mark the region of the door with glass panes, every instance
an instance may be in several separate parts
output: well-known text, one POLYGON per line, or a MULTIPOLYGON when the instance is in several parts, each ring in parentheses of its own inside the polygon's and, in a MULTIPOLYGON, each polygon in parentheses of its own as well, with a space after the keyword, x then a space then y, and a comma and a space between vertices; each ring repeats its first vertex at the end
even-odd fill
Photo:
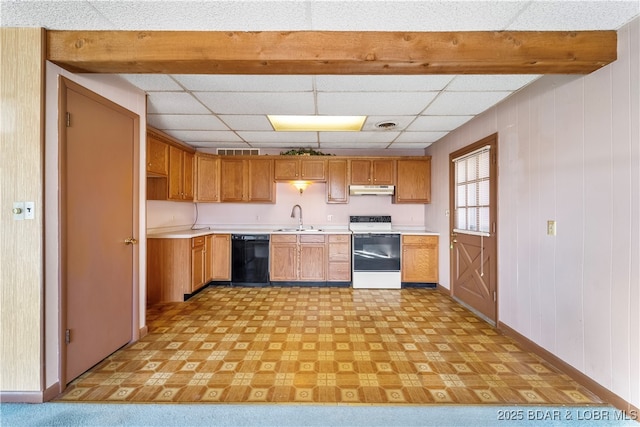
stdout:
POLYGON ((497 247, 496 243, 497 199, 497 133, 450 154, 450 213, 451 287, 451 295, 492 322, 497 322, 497 247))

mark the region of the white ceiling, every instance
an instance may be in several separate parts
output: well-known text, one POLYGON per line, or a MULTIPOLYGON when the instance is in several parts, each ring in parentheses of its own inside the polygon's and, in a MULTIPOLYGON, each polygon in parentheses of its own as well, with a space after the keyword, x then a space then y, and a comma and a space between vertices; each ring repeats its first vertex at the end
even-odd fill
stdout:
MULTIPOLYGON (((330 151, 334 149, 422 149, 536 79, 539 75, 499 75, 355 76, 147 75, 122 75, 122 77, 148 94, 148 123, 195 147, 210 148, 278 148, 309 147, 330 151), (274 132, 266 118, 268 114, 368 115, 362 132, 274 132), (375 123, 394 121, 398 126, 390 130, 377 129, 375 123)), ((437 31, 616 30, 640 13, 640 1, 322 1, 316 0, 272 1, 20 1, 0 0, 0 22, 2 26, 34 26, 65 30, 176 30, 247 31, 437 31)))

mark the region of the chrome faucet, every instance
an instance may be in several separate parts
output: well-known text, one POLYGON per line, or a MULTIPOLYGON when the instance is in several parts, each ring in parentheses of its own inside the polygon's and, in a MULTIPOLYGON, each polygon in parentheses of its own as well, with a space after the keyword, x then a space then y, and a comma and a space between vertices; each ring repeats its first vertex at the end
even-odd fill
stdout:
POLYGON ((291 214, 291 218, 295 218, 295 212, 296 206, 299 210, 299 224, 298 229, 301 230, 303 229, 303 224, 302 209, 300 205, 298 204, 297 204, 293 206, 291 214))

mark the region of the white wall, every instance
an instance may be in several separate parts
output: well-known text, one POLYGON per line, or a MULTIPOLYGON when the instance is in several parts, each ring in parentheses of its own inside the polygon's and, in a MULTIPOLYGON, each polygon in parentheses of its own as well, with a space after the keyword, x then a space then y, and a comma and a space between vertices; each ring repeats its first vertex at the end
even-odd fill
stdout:
MULTIPOLYGON (((58 104, 59 76, 63 76, 138 114, 140 118, 140 146, 134 156, 134 161, 138 161, 138 181, 142 187, 137 192, 140 213, 139 220, 134 223, 138 237, 143 235, 146 228, 145 201, 145 191, 144 187, 146 170, 145 166, 146 156, 146 99, 145 94, 114 75, 82 74, 73 74, 47 61, 46 68, 46 93, 45 166, 45 350, 45 387, 50 387, 59 380, 59 339, 60 334, 59 315, 60 264, 59 205, 59 183, 58 104)), ((139 288, 139 318, 140 326, 145 325, 146 288, 146 240, 139 237, 139 260, 133 266, 139 288)))
MULTIPOLYGON (((498 291, 499 320, 565 361, 635 406, 640 406, 640 159, 640 19, 636 19, 618 32, 618 60, 598 71, 584 77, 546 76, 428 148, 426 153, 432 155, 433 203, 426 208, 426 226, 448 236, 448 218, 443 214, 448 207, 448 153, 498 131, 499 176, 498 181, 498 291), (557 236, 546 236, 546 220, 557 220, 557 236)), ((449 251, 446 243, 440 247, 440 274, 442 285, 449 288, 449 251)))
MULTIPOLYGON (((299 219, 290 217, 292 208, 296 203, 302 206, 304 224, 316 227, 337 226, 348 226, 349 215, 392 215, 393 225, 400 225, 420 227, 424 226, 424 206, 419 204, 393 204, 389 196, 352 196, 348 204, 326 204, 326 183, 312 183, 301 195, 290 183, 276 183, 276 204, 214 203, 198 203, 198 224, 216 226, 224 225, 275 226, 296 226, 299 219), (332 215, 331 221, 327 220, 329 215, 332 215)), ((194 205, 190 203, 148 201, 147 224, 149 229, 168 227, 190 226, 195 221, 196 211, 194 205)))

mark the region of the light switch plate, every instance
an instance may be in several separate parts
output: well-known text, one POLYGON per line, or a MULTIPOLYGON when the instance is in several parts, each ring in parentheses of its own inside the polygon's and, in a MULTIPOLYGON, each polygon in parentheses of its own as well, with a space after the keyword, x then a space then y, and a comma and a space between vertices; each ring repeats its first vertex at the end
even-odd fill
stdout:
POLYGON ((27 201, 29 202, 24 202, 24 219, 27 220, 33 220, 35 217, 35 202, 31 201, 27 201))
POLYGON ((547 235, 551 236, 555 236, 556 234, 556 221, 554 220, 551 220, 547 221, 547 235))

